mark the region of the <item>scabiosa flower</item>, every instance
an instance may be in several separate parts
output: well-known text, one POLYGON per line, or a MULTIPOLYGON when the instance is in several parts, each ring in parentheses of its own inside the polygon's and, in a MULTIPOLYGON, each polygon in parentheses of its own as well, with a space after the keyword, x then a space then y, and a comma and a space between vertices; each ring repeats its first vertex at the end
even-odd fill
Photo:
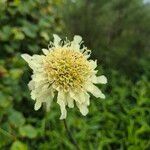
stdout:
POLYGON ((81 37, 76 35, 72 41, 67 40, 63 41, 58 35, 54 34, 54 41, 49 43, 48 49, 42 49, 44 55, 35 55, 31 56, 27 54, 21 54, 22 58, 28 63, 30 67, 33 71, 32 79, 28 85, 31 92, 31 98, 36 101, 34 109, 38 110, 41 106, 44 101, 49 109, 56 93, 57 95, 57 102, 60 106, 61 114, 60 119, 65 119, 67 114, 66 107, 73 108, 75 103, 84 117, 88 112, 88 107, 90 103, 90 97, 89 93, 93 94, 96 98, 100 98, 104 99, 105 95, 101 91, 95 84, 106 84, 107 80, 104 75, 96 76, 97 70, 95 70, 97 66, 97 62, 89 59, 91 51, 87 49, 88 48, 80 44, 84 43, 83 42, 81 37))

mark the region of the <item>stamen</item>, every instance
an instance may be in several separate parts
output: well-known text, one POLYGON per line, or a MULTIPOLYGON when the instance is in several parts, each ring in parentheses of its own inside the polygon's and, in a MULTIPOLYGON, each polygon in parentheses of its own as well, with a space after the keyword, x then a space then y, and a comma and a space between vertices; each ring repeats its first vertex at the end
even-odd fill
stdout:
POLYGON ((89 63, 84 55, 80 52, 75 51, 68 49, 70 48, 64 47, 66 48, 57 48, 53 51, 47 55, 44 63, 45 69, 46 72, 50 81, 55 81, 53 84, 57 87, 62 88, 60 89, 65 89, 66 91, 72 88, 75 89, 81 89, 83 85, 91 73, 91 69, 89 63))

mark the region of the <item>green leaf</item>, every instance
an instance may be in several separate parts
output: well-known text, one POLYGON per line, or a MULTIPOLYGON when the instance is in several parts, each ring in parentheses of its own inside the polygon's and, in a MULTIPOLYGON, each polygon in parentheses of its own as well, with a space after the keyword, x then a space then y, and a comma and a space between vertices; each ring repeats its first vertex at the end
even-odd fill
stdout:
POLYGON ((3 94, 5 93, 0 92, 0 107, 6 108, 10 106, 12 99, 12 97, 8 95, 3 94))
POLYGON ((8 118, 9 122, 16 127, 18 127, 22 126, 25 122, 25 118, 24 117, 20 112, 16 111, 12 110, 14 111, 9 112, 11 113, 8 118))
POLYGON ((16 69, 11 69, 10 72, 10 76, 13 77, 11 78, 15 80, 19 79, 22 74, 22 70, 20 69, 18 69, 14 68, 16 69))
POLYGON ((25 125, 25 126, 19 128, 19 132, 21 136, 31 138, 35 138, 37 135, 37 131, 33 126, 29 125, 25 125))
POLYGON ((9 25, 5 25, 5 27, 4 25, 0 32, 0 34, 1 40, 6 41, 8 41, 11 35, 11 27, 9 25))
POLYGON ((23 143, 20 141, 15 141, 12 145, 10 149, 11 150, 28 150, 28 149, 27 145, 23 143))

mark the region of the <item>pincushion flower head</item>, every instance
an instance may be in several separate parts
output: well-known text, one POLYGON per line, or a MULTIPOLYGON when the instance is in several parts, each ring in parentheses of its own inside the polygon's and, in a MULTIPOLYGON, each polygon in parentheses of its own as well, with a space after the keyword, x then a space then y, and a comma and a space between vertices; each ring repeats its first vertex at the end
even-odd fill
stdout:
POLYGON ((32 79, 28 85, 31 92, 31 99, 35 100, 35 104, 34 109, 37 110, 41 107, 43 102, 45 102, 48 108, 50 107, 56 93, 57 97, 57 102, 60 106, 61 114, 60 119, 65 119, 67 115, 66 106, 73 108, 75 104, 79 109, 81 113, 85 116, 88 112, 88 107, 90 103, 90 93, 94 95, 96 98, 100 98, 104 99, 105 95, 101 91, 95 84, 106 84, 107 80, 104 75, 96 76, 97 72, 96 68, 97 66, 97 62, 89 59, 91 51, 86 48, 85 46, 81 45, 83 42, 81 37, 76 35, 72 41, 67 40, 67 39, 63 41, 58 35, 54 34, 54 41, 49 44, 48 49, 42 49, 43 53, 42 55, 35 55, 31 56, 27 54, 21 54, 22 58, 28 63, 30 67, 33 71, 32 79))

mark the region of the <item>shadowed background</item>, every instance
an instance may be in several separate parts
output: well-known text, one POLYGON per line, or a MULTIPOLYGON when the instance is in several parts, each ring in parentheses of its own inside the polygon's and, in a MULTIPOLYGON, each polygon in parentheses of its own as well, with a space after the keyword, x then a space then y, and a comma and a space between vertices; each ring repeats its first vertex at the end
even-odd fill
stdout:
POLYGON ((108 84, 102 87, 102 91, 106 94, 106 100, 96 99, 91 96, 91 104, 89 108, 89 113, 85 118, 80 114, 77 108, 72 109, 68 109, 67 123, 81 150, 140 150, 150 150, 150 93, 150 61, 150 4, 148 0, 83 0, 25 0, 0 0, 0 150, 51 150, 59 149, 66 150, 75 149, 67 137, 62 121, 59 120, 60 112, 58 104, 54 101, 50 112, 46 113, 44 107, 38 111, 34 111, 34 102, 30 97, 30 93, 26 84, 30 81, 32 72, 24 61, 20 56, 21 53, 38 54, 42 54, 41 49, 46 48, 50 40, 52 40, 52 34, 57 33, 63 38, 68 37, 71 41, 75 34, 83 37, 84 43, 88 48, 92 50, 92 59, 97 59, 99 74, 105 74, 108 79, 108 84))

